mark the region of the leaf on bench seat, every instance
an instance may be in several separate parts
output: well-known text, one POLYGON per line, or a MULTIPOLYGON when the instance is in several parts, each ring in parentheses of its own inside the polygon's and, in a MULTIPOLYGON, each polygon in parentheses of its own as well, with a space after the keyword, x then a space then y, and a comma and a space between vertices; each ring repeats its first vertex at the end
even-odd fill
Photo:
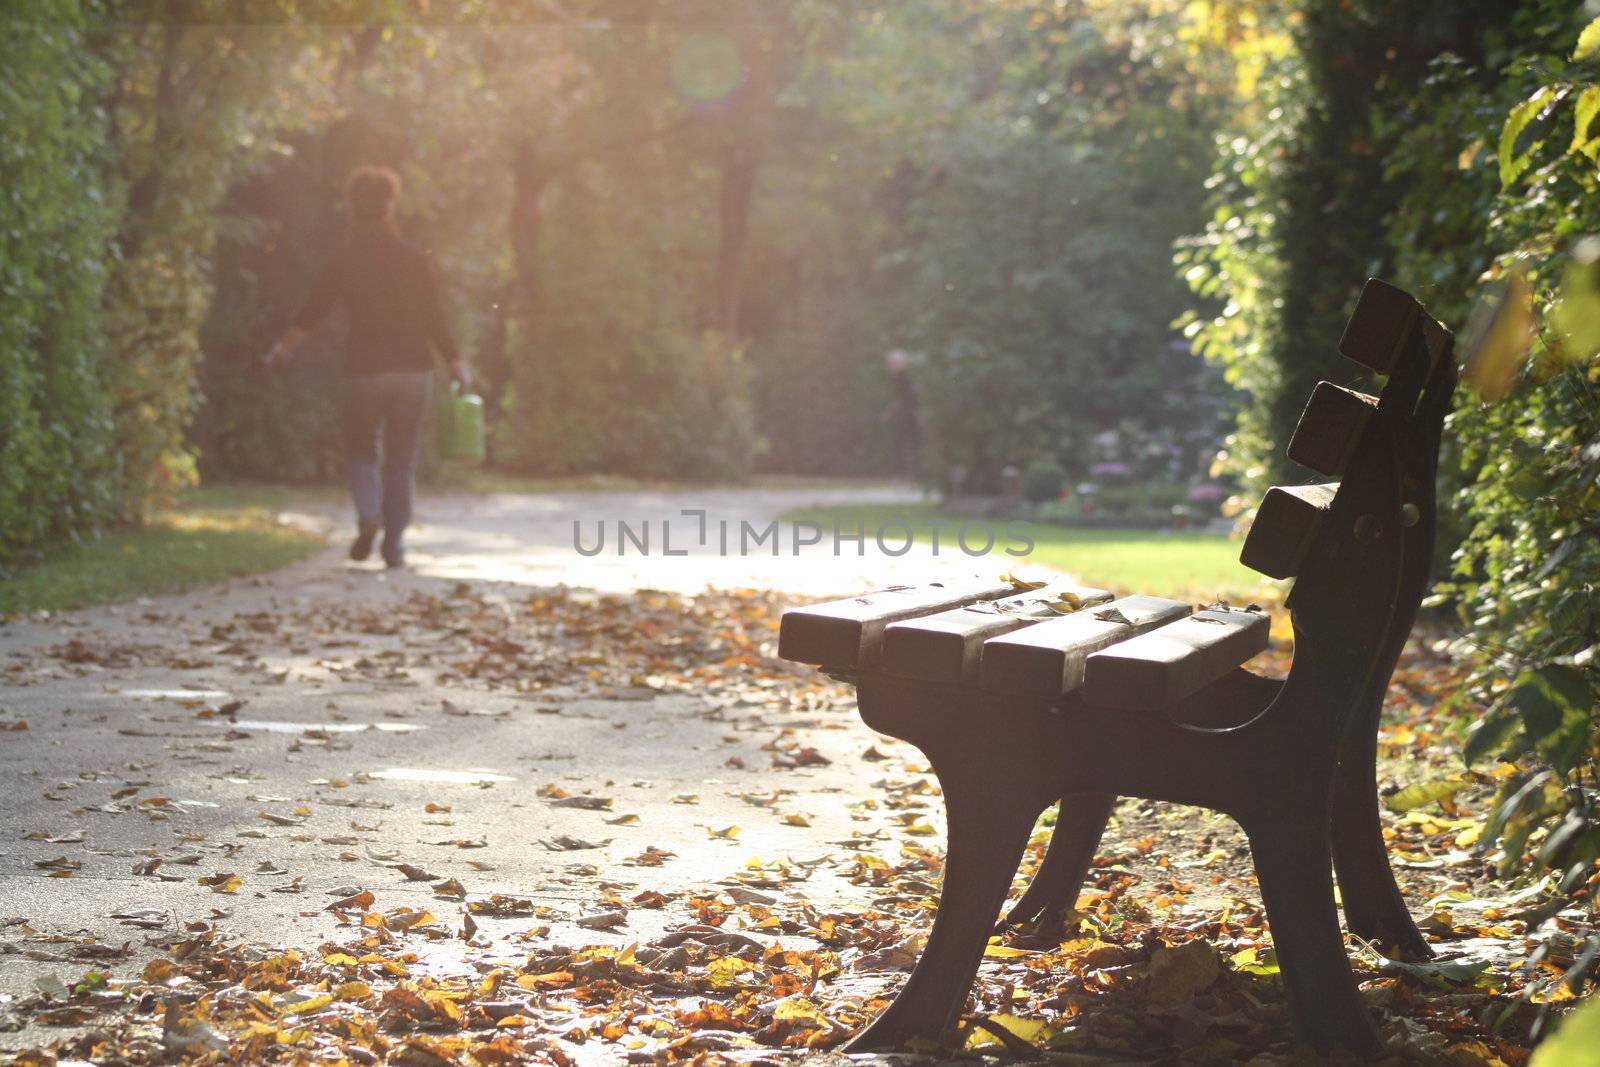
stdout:
POLYGON ((990 692, 1050 699, 1074 690, 1082 683, 1085 663, 1089 654, 1188 615, 1190 607, 1181 601, 1142 595, 1121 598, 1099 609, 1041 622, 985 641, 980 660, 981 686, 990 692))
POLYGON ((886 631, 881 665, 886 672, 905 677, 936 681, 976 681, 983 642, 992 637, 1057 616, 1060 605, 1104 603, 1112 598, 1110 591, 1056 583, 1000 600, 985 602, 891 624, 886 631))
POLYGON ((1209 608, 1089 655, 1085 668, 1083 691, 1085 701, 1093 706, 1125 710, 1159 710, 1174 704, 1225 675, 1266 648, 1269 629, 1269 616, 1260 610, 1209 608))

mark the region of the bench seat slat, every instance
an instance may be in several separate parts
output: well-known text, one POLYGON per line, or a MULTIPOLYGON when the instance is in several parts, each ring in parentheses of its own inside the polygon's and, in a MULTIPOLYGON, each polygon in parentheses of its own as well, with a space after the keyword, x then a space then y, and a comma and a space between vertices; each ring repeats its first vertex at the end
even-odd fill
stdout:
POLYGON ((779 657, 790 661, 831 667, 861 669, 877 666, 885 627, 894 622, 1016 592, 1016 586, 1004 581, 973 580, 965 582, 896 587, 839 600, 786 610, 782 617, 779 640, 779 657))
POLYGON ((1084 700, 1092 706, 1121 710, 1159 709, 1170 706, 1220 678, 1266 648, 1270 622, 1266 612, 1212 607, 1089 655, 1086 665, 1083 689, 1084 700))
POLYGON ((1111 601, 1113 595, 1106 590, 1056 582, 1041 588, 993 601, 982 602, 889 625, 886 630, 882 660, 883 671, 903 677, 949 682, 976 681, 983 644, 986 639, 1060 616, 1057 608, 1067 603, 1086 607, 1111 601))
POLYGON ((1081 686, 1088 655, 1190 614, 1190 606, 1183 602, 1154 596, 1136 595, 1123 597, 1101 607, 1088 608, 1068 616, 1047 620, 985 641, 980 657, 981 688, 994 693, 1051 699, 1081 686))
POLYGON ((1287 579, 1297 575, 1316 537, 1321 524, 1331 507, 1338 488, 1338 482, 1297 486, 1279 486, 1270 488, 1264 496, 1241 550, 1240 561, 1246 566, 1274 578, 1287 579))

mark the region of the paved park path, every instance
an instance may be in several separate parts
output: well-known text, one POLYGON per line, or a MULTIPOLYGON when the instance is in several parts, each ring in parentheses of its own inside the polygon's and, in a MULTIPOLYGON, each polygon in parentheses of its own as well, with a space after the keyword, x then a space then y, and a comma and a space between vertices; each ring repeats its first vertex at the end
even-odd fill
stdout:
MULTIPOLYGON (((329 902, 370 889, 380 910, 412 905, 457 926, 464 900, 511 899, 502 918, 483 911, 474 959, 458 937, 425 946, 442 973, 483 966, 483 951, 523 960, 531 945, 647 941, 686 919, 681 909, 614 903, 744 892, 743 900, 775 899, 802 875, 806 900, 820 909, 860 903, 864 891, 846 879, 852 853, 866 847, 896 857, 908 825, 924 844, 940 814, 936 797, 910 822, 859 806, 875 784, 922 781, 914 749, 873 740, 847 702, 797 678, 769 677, 780 597, 746 592, 700 596, 708 587, 824 596, 943 574, 1006 570, 1009 557, 879 556, 869 534, 865 555, 834 555, 828 542, 792 553, 793 530, 780 528, 781 554, 721 555, 721 523, 763 531, 783 511, 812 504, 916 498, 905 488, 853 487, 431 496, 421 499, 408 572, 389 573, 343 560, 344 515, 331 505, 309 507, 295 519, 325 526, 330 547, 301 565, 176 596, 0 624, 0 765, 6 828, 0 857, 0 1011, 58 980, 70 986, 91 969, 127 978, 185 937, 309 952, 350 935, 329 902), (616 522, 652 529, 651 555, 616 552, 616 522), (589 547, 605 522, 607 549, 590 557, 573 550, 573 522, 589 547), (688 555, 661 556, 662 521, 688 555), (699 519, 683 510, 705 510, 709 544, 696 546, 699 519), (782 860, 788 874, 751 876, 782 860), (461 892, 441 896, 433 887, 453 880, 461 892)), ((33 1023, 0 1037, 0 1049, 41 1040, 33 1023)))

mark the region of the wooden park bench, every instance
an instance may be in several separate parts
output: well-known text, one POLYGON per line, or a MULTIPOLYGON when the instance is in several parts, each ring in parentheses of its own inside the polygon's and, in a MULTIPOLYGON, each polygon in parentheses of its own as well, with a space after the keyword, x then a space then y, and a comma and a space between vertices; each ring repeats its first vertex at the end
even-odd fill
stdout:
POLYGON ((1289 448, 1289 457, 1338 482, 1269 489, 1242 549, 1242 562, 1271 577, 1296 579, 1287 601, 1294 632, 1295 656, 1287 679, 1271 680, 1239 667, 1266 647, 1269 621, 1264 611, 1214 605, 1202 610, 1159 596, 1125 596, 1061 585, 1023 591, 1005 581, 904 587, 787 611, 781 623, 780 654, 854 683, 863 722, 922 749, 942 787, 948 815, 948 850, 937 915, 925 950, 894 1003, 848 1046, 864 1052, 943 1036, 959 1013, 1039 814, 1060 800, 1060 814, 1041 867, 1005 922, 1056 918, 1073 906, 1118 795, 1204 806, 1233 816, 1247 833, 1292 1013, 1305 1039, 1318 1048, 1340 1045, 1371 1051, 1379 1044, 1344 951, 1330 867, 1336 868, 1348 929, 1399 959, 1431 956, 1396 887, 1381 834, 1375 778, 1376 733, 1385 691, 1425 588, 1434 539, 1436 460, 1442 420, 1456 381, 1451 337, 1409 294, 1371 279, 1339 343, 1342 354, 1388 378, 1380 398, 1322 382, 1314 389, 1289 448))

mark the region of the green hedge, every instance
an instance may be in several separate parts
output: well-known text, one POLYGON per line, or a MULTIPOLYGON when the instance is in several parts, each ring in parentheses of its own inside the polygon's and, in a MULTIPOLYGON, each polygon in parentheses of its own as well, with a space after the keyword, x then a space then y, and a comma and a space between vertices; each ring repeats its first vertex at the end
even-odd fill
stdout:
POLYGON ((0 345, 0 572, 11 567, 49 540, 90 532, 114 512, 116 475, 112 439, 112 398, 102 372, 103 335, 99 307, 107 275, 107 243, 114 220, 102 159, 106 130, 101 113, 87 104, 102 87, 105 71, 88 53, 83 16, 75 0, 36 0, 29 19, 7 19, 0 28, 0 129, 5 129, 7 145, 0 155, 0 345))

